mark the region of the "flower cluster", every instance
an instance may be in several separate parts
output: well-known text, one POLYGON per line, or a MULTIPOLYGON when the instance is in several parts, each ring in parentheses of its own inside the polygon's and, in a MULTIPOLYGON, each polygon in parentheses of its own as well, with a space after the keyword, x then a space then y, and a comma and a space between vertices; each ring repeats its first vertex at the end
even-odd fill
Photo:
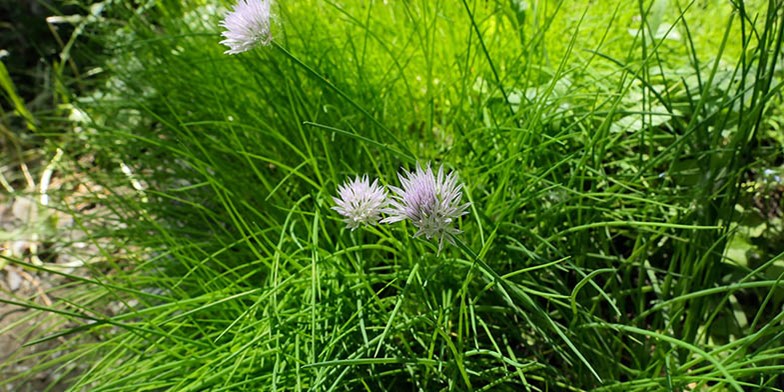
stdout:
POLYGON ((429 165, 424 169, 418 164, 416 170, 398 175, 403 188, 389 187, 395 195, 387 212, 389 216, 381 221, 385 223, 391 223, 409 219, 418 230, 415 236, 424 235, 429 239, 436 237, 442 247, 444 239, 451 241, 449 234, 457 234, 461 232, 454 225, 454 221, 462 215, 466 214, 470 203, 461 204, 462 185, 458 184, 456 175, 453 171, 445 175, 443 166, 439 167, 437 175, 434 174, 432 169, 429 165))
POLYGON ((424 168, 417 163, 416 169, 410 172, 405 170, 398 176, 402 187, 389 186, 394 195, 388 200, 386 194, 377 184, 377 180, 370 184, 367 176, 345 183, 338 190, 340 198, 334 198, 336 206, 332 208, 344 216, 348 227, 353 229, 362 224, 391 223, 409 220, 418 230, 414 236, 423 235, 429 239, 436 238, 440 248, 445 240, 451 242, 451 235, 461 233, 455 226, 456 220, 466 213, 470 203, 461 203, 462 193, 462 185, 458 183, 457 178, 454 172, 445 173, 443 166, 438 167, 437 175, 428 163, 424 168), (382 213, 388 216, 381 219, 382 213))
POLYGON ((231 12, 227 13, 220 25, 227 29, 221 34, 225 39, 219 43, 230 47, 223 53, 230 54, 238 54, 249 50, 258 45, 268 45, 271 39, 270 26, 271 13, 270 12, 270 0, 239 0, 231 12))
POLYGON ((387 193, 378 184, 378 180, 374 180, 372 184, 370 183, 367 175, 361 177, 357 176, 354 180, 341 185, 338 189, 339 198, 333 196, 336 206, 331 207, 346 218, 344 220, 349 228, 353 230, 361 224, 376 224, 380 219, 381 210, 387 202, 387 193))

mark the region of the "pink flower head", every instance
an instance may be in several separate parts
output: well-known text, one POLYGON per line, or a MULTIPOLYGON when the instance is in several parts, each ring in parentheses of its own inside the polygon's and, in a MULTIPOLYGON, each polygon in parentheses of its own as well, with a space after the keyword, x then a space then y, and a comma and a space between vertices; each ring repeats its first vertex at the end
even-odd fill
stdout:
POLYGON ((227 29, 221 34, 225 39, 219 43, 230 47, 223 53, 228 54, 238 54, 249 50, 257 45, 266 45, 271 41, 270 24, 270 0, 239 0, 231 12, 227 13, 220 25, 227 29))
POLYGON ((445 175, 443 166, 439 167, 436 175, 428 163, 424 170, 418 163, 414 172, 404 171, 398 175, 403 188, 389 187, 394 194, 389 208, 384 211, 390 216, 382 220, 383 223, 392 223, 409 219, 418 230, 415 236, 424 235, 429 239, 436 237, 439 242, 439 247, 443 246, 444 239, 452 243, 450 235, 461 233, 454 225, 456 220, 467 212, 470 203, 461 204, 462 185, 457 183, 457 177, 453 171, 445 175))
POLYGON ((332 208, 345 217, 346 226, 352 230, 363 224, 376 224, 380 219, 380 215, 384 206, 388 204, 386 191, 382 187, 378 185, 378 180, 374 180, 372 184, 370 183, 367 175, 361 177, 357 176, 353 181, 349 181, 345 183, 338 188, 339 197, 332 197, 336 205, 332 208))

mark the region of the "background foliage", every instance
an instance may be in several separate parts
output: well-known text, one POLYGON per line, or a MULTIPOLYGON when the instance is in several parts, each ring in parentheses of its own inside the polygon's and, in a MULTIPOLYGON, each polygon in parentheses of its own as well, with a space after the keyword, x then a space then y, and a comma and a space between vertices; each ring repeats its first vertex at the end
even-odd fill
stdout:
POLYGON ((103 262, 89 264, 90 278, 70 276, 80 284, 62 288, 52 306, 38 306, 33 299, 18 302, 65 316, 71 323, 40 338, 39 342, 66 337, 69 352, 30 371, 62 366, 73 390, 441 390, 586 390, 781 389, 784 282, 781 237, 781 5, 775 1, 663 1, 644 2, 466 1, 345 2, 309 1, 275 3, 274 43, 237 56, 222 55, 218 24, 228 4, 209 1, 105 2, 83 6, 82 51, 101 61, 78 79, 95 88, 70 91, 62 108, 76 128, 56 139, 74 169, 102 187, 85 197, 107 208, 77 216, 102 251, 103 262), (472 211, 461 221, 462 245, 437 253, 437 245, 411 236, 413 228, 399 225, 348 231, 330 208, 336 188, 345 178, 366 172, 394 186, 399 169, 418 162, 442 162, 459 173, 472 211))

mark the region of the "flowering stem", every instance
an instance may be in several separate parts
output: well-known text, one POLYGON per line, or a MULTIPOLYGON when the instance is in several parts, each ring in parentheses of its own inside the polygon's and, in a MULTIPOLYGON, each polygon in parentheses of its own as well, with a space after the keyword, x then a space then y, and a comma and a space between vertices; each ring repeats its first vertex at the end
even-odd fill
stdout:
MULTIPOLYGON (((587 360, 555 322, 542 308, 531 299, 531 297, 518 287, 508 282, 488 265, 470 248, 455 235, 450 234, 454 244, 470 257, 483 273, 490 276, 508 302, 515 308, 519 308, 514 303, 509 296, 510 291, 518 300, 523 301, 523 306, 529 309, 530 314, 543 318, 545 323, 557 334, 577 357, 583 362, 598 381, 602 381, 600 377, 587 360)), ((531 323, 527 313, 520 314, 531 323)))

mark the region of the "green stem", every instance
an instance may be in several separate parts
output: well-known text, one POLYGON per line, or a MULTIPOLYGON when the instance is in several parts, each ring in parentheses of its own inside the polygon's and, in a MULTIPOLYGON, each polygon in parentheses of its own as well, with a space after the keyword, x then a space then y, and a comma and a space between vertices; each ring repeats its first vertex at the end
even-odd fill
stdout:
POLYGON ((544 319, 546 325, 552 329, 564 342, 569 348, 589 370, 599 382, 603 382, 601 378, 583 355, 576 347, 557 324, 545 313, 541 307, 532 300, 529 295, 516 286, 510 283, 505 280, 487 264, 471 249, 457 237, 452 235, 453 243, 469 256, 479 268, 483 272, 491 277, 494 284, 506 293, 511 293, 515 296, 517 300, 522 301, 524 307, 528 308, 531 314, 539 316, 544 319))
POLYGON ((327 86, 360 112, 374 123, 395 141, 403 158, 411 162, 417 162, 414 154, 409 150, 405 144, 396 137, 394 133, 349 96, 335 85, 320 74, 315 70, 303 62, 278 43, 273 40, 272 45, 283 53, 283 54, 327 86))

